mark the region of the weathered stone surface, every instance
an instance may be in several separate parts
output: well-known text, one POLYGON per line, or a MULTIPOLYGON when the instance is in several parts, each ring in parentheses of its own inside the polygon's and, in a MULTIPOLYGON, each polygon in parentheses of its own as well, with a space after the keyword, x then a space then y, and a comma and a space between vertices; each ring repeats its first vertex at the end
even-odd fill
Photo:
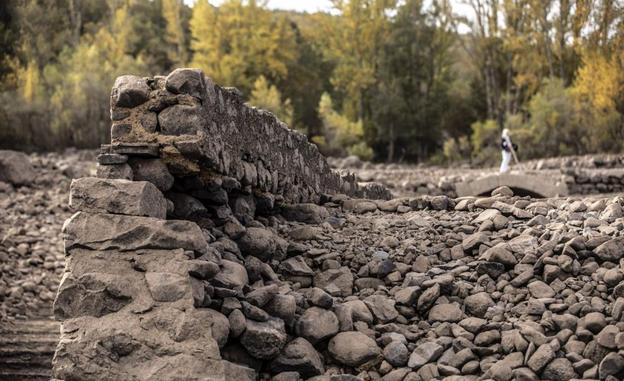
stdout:
POLYGON ((129 160, 129 164, 132 170, 134 179, 136 181, 147 181, 153 183, 160 191, 165 192, 169 190, 173 186, 174 178, 169 172, 166 165, 159 159, 153 159, 133 158, 129 160))
POLYGON ((275 256, 279 258, 281 256, 285 253, 285 246, 284 240, 267 229, 255 227, 249 227, 237 242, 242 253, 246 255, 252 255, 266 261, 271 259, 275 256))
POLYGON ((247 271, 244 266, 236 262, 227 260, 221 260, 221 270, 216 275, 213 280, 215 285, 227 288, 238 289, 242 289, 242 287, 248 284, 249 280, 247 271))
POLYGON ((29 185, 34 181, 36 176, 33 168, 27 155, 21 152, 5 150, 0 150, 0 181, 9 183, 15 185, 29 185))
POLYGON ((182 104, 170 106, 158 114, 158 123, 161 129, 161 133, 165 135, 194 135, 199 131, 205 123, 201 108, 197 106, 181 105, 182 104))
POLYGON ((160 302, 172 302, 180 299, 187 293, 190 285, 188 279, 176 274, 157 272, 149 272, 145 274, 148 287, 154 300, 160 302))
POLYGON ((111 214, 94 214, 83 212, 77 212, 63 225, 63 231, 66 244, 66 252, 70 253, 75 248, 88 248, 94 250, 106 250, 117 249, 122 251, 144 249, 173 249, 182 248, 206 254, 208 245, 199 227, 190 221, 163 220, 147 217, 124 216, 111 214))
POLYGON ((167 207, 165 199, 158 189, 153 184, 146 182, 135 182, 123 180, 113 180, 88 177, 73 180, 71 185, 70 198, 70 205, 73 209, 88 212, 96 212, 152 217, 163 219, 166 217, 166 211, 167 207))
POLYGON ((416 347, 410 356, 408 360, 408 366, 413 369, 418 369, 428 363, 436 360, 443 354, 444 348, 438 344, 434 342, 426 342, 416 347))
POLYGON ((287 336, 285 331, 284 322, 280 319, 273 318, 265 322, 257 322, 252 320, 248 320, 246 329, 241 338, 240 342, 251 355, 259 359, 271 359, 277 356, 286 344, 287 340, 287 336))
POLYGON ((375 362, 379 361, 382 352, 373 339, 359 332, 351 332, 343 332, 339 333, 331 339, 328 346, 328 350, 335 360, 342 364, 354 367, 362 366, 366 363, 375 362))
POLYGON ((145 78, 131 75, 125 75, 117 78, 112 89, 111 100, 112 105, 122 107, 127 107, 129 108, 134 107, 146 102, 149 96, 150 89, 145 78))
POLYGON ((342 267, 338 269, 330 269, 316 275, 314 279, 314 285, 324 290, 334 296, 347 296, 352 294, 353 290, 353 276, 348 267, 342 267))
POLYGON ((169 91, 175 94, 187 94, 200 99, 204 98, 206 94, 206 85, 203 73, 197 69, 179 68, 171 72, 167 77, 165 81, 165 88, 169 91))
POLYGON ((278 372, 295 371, 305 378, 312 377, 324 373, 324 367, 320 355, 306 339, 302 338, 296 338, 285 346, 279 356, 272 361, 271 366, 273 371, 278 372))
POLYGON ((105 274, 97 273, 87 273, 76 278, 70 274, 66 273, 61 282, 54 305, 54 313, 57 318, 61 319, 65 319, 83 316, 90 316, 99 317, 113 312, 117 312, 127 305, 132 302, 132 294, 128 291, 132 288, 129 284, 129 280, 120 275, 105 274))
POLYGON ((311 307, 305 311, 303 315, 299 318, 296 324, 296 331, 297 335, 305 338, 313 344, 315 344, 328 338, 336 334, 339 330, 339 321, 334 313, 325 309, 317 307, 311 307))
POLYGON ((315 204, 309 203, 300 204, 288 205, 284 207, 282 213, 286 219, 306 223, 320 224, 327 218, 330 216, 326 208, 315 204))

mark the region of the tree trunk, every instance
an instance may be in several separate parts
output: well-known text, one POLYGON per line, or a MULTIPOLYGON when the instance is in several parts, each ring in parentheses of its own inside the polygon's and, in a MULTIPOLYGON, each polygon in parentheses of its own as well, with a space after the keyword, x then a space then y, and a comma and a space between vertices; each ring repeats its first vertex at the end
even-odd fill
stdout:
POLYGON ((394 123, 390 124, 389 134, 388 151, 387 162, 390 163, 394 160, 395 152, 395 139, 396 141, 395 134, 395 130, 394 123))

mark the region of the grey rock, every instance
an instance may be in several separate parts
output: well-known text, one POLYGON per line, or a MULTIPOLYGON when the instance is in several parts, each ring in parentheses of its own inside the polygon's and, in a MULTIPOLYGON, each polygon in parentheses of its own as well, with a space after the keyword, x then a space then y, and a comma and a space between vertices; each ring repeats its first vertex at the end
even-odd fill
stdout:
POLYGON ((133 180, 133 172, 131 167, 126 163, 122 164, 114 165, 98 165, 96 169, 96 177, 100 178, 109 179, 116 179, 133 180))
POLYGON ((255 256, 265 261, 278 257, 278 258, 285 254, 282 239, 267 229, 255 227, 249 227, 239 240, 237 242, 242 254, 255 256))
POLYGON ((457 305, 453 304, 439 304, 433 306, 429 312, 428 316, 428 320, 432 321, 449 322, 459 322, 465 316, 461 310, 457 305))
POLYGON ((417 346, 411 354, 408 361, 408 366, 411 368, 416 370, 428 363, 437 360, 441 356, 444 351, 444 348, 438 344, 434 342, 426 342, 417 346))
POLYGON ((364 302, 369 309, 377 320, 382 323, 386 323, 396 319, 399 315, 398 311, 395 308, 395 302, 391 299, 382 295, 372 295, 364 299, 364 302))
POLYGON ((72 180, 70 194, 70 206, 74 209, 88 212, 122 214, 128 215, 153 217, 162 219, 166 218, 166 211, 167 207, 165 199, 160 191, 152 183, 140 181, 135 182, 124 180, 112 180, 87 177, 72 180))
POLYGON ((547 365, 544 370, 542 374, 542 378, 546 380, 556 381, 565 380, 570 380, 578 377, 578 376, 573 367, 571 362, 565 358, 556 358, 547 365))
POLYGON ((242 335, 240 341, 244 348, 254 357, 259 359, 268 360, 278 356, 281 350, 287 343, 287 335, 285 331, 284 322, 280 319, 276 318, 272 318, 265 322, 258 322, 251 320, 247 320, 247 326, 245 331, 242 335))
POLYGON ((624 357, 617 353, 611 352, 604 357, 600 363, 598 369, 599 379, 604 380, 610 376, 622 376, 624 372, 624 357))
POLYGON ((247 272, 244 266, 238 263, 227 260, 221 260, 221 271, 214 276, 213 282, 216 286, 234 289, 242 289, 242 287, 248 284, 249 280, 247 272))
POLYGON ((330 269, 321 273, 317 273, 314 279, 314 285, 324 290, 333 296, 350 296, 353 292, 353 275, 348 267, 342 267, 338 269, 330 269))
POLYGON ((339 330, 339 320, 333 312, 317 307, 312 307, 307 309, 297 321, 296 326, 296 331, 297 335, 306 339, 313 344, 315 344, 328 338, 336 334, 339 330))
POLYGON ((325 370, 323 364, 320 354, 314 348, 306 339, 299 337, 287 344, 277 358, 272 361, 270 365, 271 369, 275 372, 295 371, 307 378, 322 374, 325 370))
POLYGON ((381 350, 374 340, 362 333, 354 331, 344 332, 339 333, 330 340, 328 347, 329 352, 335 360, 342 364, 353 367, 357 367, 367 363, 371 363, 378 362, 381 357, 381 350))
POLYGON ((200 99, 204 99, 206 92, 206 85, 202 71, 197 69, 187 68, 178 68, 171 72, 167 77, 165 81, 165 88, 169 91, 175 94, 187 94, 200 99))
POLYGON ((530 357, 527 362, 528 367, 532 370, 536 372, 540 372, 543 368, 555 358, 555 354, 550 344, 546 343, 539 346, 535 352, 530 357))
POLYGON ((188 292, 190 284, 188 278, 186 278, 176 274, 159 272, 146 272, 145 278, 152 297, 155 301, 162 302, 172 302, 181 299, 188 292))
POLYGON ((207 253, 208 245, 199 226, 189 221, 163 220, 148 217, 126 216, 110 214, 94 214, 83 212, 77 212, 64 224, 63 229, 65 241, 66 252, 70 252, 75 248, 87 248, 93 250, 106 250, 117 249, 125 251, 144 249, 175 249, 182 248, 186 250, 192 250, 202 254, 207 253))
POLYGON ((207 122, 202 110, 199 106, 194 106, 188 105, 178 104, 169 107, 162 111, 158 115, 158 122, 162 134, 167 135, 173 135, 177 136, 182 135, 194 135, 198 133, 207 122))
POLYGON ((396 367, 401 367, 406 365, 410 354, 406 346, 402 343, 398 341, 391 341, 383 350, 383 355, 386 361, 392 365, 396 367))
POLYGON ((153 183, 160 191, 165 192, 173 187, 174 179, 168 170, 166 165, 159 159, 133 158, 135 157, 129 159, 128 163, 132 169, 133 175, 135 181, 147 181, 153 183))
POLYGON ((67 273, 61 281, 54 304, 53 311, 55 316, 59 319, 67 319, 82 316, 93 316, 98 317, 121 310, 124 307, 132 302, 132 294, 128 291, 132 288, 123 277, 108 274, 94 273, 89 273, 76 278, 67 273))
POLYGON ((28 185, 35 181, 36 175, 29 158, 27 155, 21 152, 6 150, 0 150, 0 181, 9 183, 16 186, 23 185, 28 185))
POLYGON ((302 203, 304 204, 285 205, 282 210, 282 215, 288 220, 312 224, 319 224, 329 217, 327 209, 322 206, 310 203, 302 203))
POLYGON ((479 317, 484 317, 489 307, 493 306, 494 302, 488 293, 484 292, 479 292, 481 293, 474 294, 467 297, 464 301, 466 307, 466 311, 474 316, 479 317))
POLYGON ((624 241, 620 238, 615 238, 608 241, 601 244, 601 245, 594 249, 594 252, 598 258, 604 261, 617 262, 621 259, 624 254, 624 241))
POLYGON ((144 103, 148 100, 150 89, 145 78, 131 75, 123 75, 116 79, 113 87, 111 97, 113 105, 121 107, 125 107, 132 108, 144 103))

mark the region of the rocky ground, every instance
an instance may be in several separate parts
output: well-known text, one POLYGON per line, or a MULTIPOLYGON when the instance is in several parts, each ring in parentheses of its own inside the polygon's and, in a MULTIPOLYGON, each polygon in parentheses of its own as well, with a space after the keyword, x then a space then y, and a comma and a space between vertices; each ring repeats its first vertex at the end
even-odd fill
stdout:
MULTIPOLYGON (((514 196, 509 189, 500 188, 491 197, 456 199, 445 197, 415 196, 380 202, 335 197, 325 200, 323 207, 304 204, 284 209, 281 215, 245 221, 246 238, 241 238, 242 226, 230 223, 210 230, 213 247, 222 253, 221 270, 210 282, 215 288, 210 308, 218 312, 213 332, 224 358, 256 369, 262 379, 332 381, 381 380, 387 381, 544 380, 596 379, 613 381, 624 379, 624 214, 621 196, 536 200, 514 196), (242 294, 226 294, 229 288, 241 289, 242 294)), ((71 213, 66 205, 69 179, 90 173, 93 158, 81 152, 59 157, 55 155, 31 156, 35 172, 28 186, 0 186, 0 209, 5 213, 0 220, 2 268, 0 283, 0 312, 13 319, 47 315, 64 265, 59 231, 63 222, 71 213)))
POLYGON ((28 161, 32 162, 32 169, 24 165, 9 179, 0 177, 0 321, 6 318, 21 319, 52 316, 51 307, 64 266, 63 246, 60 231, 62 224, 71 214, 68 205, 69 184, 72 178, 88 175, 95 166, 93 153, 86 151, 79 152, 69 151, 64 154, 50 154, 12 157, 7 159, 17 163, 28 161), (12 184, 17 177, 17 184, 12 184))
MULTIPOLYGON (((620 263, 624 250, 620 233, 622 229, 622 198, 532 200, 512 196, 508 190, 502 188, 495 197, 454 201, 445 198, 400 200, 375 204, 365 201, 344 203, 342 207, 327 205, 331 215, 322 224, 292 225, 284 229, 284 235, 304 243, 300 253, 281 263, 282 268, 297 268, 300 274, 307 273, 311 281, 292 293, 304 299, 301 317, 295 323, 296 333, 315 345, 326 365, 316 364, 326 374, 352 373, 366 380, 469 380, 473 379, 518 380, 623 379, 624 359, 619 352, 623 347, 624 276, 620 263)), ((306 345, 308 358, 317 358, 316 351, 306 345)))

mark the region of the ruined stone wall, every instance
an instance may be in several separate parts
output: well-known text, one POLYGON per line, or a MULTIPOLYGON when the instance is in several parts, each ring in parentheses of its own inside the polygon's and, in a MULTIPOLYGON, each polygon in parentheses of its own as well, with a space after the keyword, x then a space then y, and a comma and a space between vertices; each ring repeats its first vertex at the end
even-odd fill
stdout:
POLYGON ((615 193, 624 191, 624 168, 592 169, 568 169, 563 171, 566 175, 566 180, 571 194, 588 194, 615 193))
POLYGON ((257 191, 283 196, 286 201, 295 202, 318 201, 322 193, 337 193, 374 198, 388 198, 389 194, 379 187, 358 187, 354 175, 341 176, 331 170, 326 160, 319 152, 316 146, 308 142, 305 136, 291 129, 269 112, 246 105, 235 89, 226 89, 215 84, 198 69, 177 69, 166 77, 140 78, 133 76, 118 77, 111 95, 112 139, 111 153, 159 155, 175 176, 197 176, 201 182, 213 182, 219 175, 233 178, 243 187, 250 187, 257 191))
MULTIPOLYGON (((302 368, 307 378, 324 372, 318 353, 308 342, 293 341, 290 349, 283 349, 293 336, 302 333, 294 327, 295 313, 300 303, 280 281, 274 270, 287 255, 302 249, 291 245, 277 234, 280 218, 313 223, 327 217, 327 210, 312 203, 294 205, 290 203, 349 198, 343 195, 389 198, 389 192, 381 186, 359 187, 353 176, 338 176, 303 135, 289 129, 269 113, 246 106, 235 92, 218 87, 196 70, 182 68, 165 77, 148 79, 129 76, 118 77, 111 98, 111 144, 103 147, 96 176, 74 180, 71 185, 70 206, 75 213, 63 226, 66 267, 54 304, 54 314, 62 323, 61 338, 54 357, 54 378, 61 380, 256 380, 257 370, 276 369, 302 368), (226 342, 231 349, 223 359, 226 342), (252 360, 241 361, 243 354, 252 360)), ((282 270, 289 281, 310 284, 313 273, 306 263, 294 260, 282 270)))

